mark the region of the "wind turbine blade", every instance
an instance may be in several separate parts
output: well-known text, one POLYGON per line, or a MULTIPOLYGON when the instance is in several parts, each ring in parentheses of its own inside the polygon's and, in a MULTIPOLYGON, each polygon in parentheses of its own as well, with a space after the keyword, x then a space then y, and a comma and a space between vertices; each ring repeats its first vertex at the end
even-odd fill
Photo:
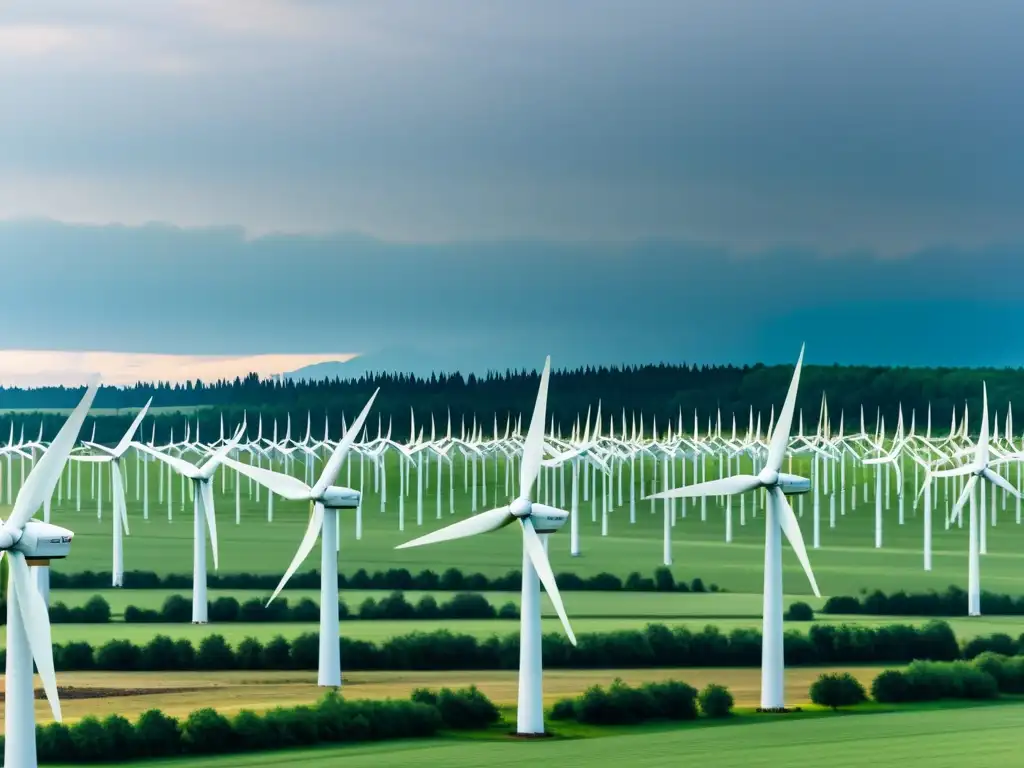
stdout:
POLYGON ((975 470, 969 466, 962 466, 951 469, 935 471, 931 472, 931 477, 936 478, 957 477, 972 474, 975 470))
POLYGON ((523 534, 523 543, 531 562, 561 621, 571 643, 575 646, 577 642, 564 608, 553 573, 550 566, 545 548, 536 531, 530 518, 526 517, 520 520, 523 534))
POLYGON ((127 451, 138 429, 146 415, 152 401, 151 397, 139 412, 129 428, 113 451, 113 454, 119 456, 127 451))
POLYGON ((769 490, 776 503, 780 527, 785 535, 797 556, 808 578, 815 596, 820 598, 821 596, 813 574, 798 521, 783 492, 778 486, 773 486, 769 490))
POLYGON ((523 449, 520 477, 520 497, 530 499, 533 485, 539 472, 543 454, 546 406, 550 368, 550 356, 547 355, 541 377, 535 407, 523 449))
POLYGON ((46 605, 35 584, 24 556, 21 552, 8 551, 10 568, 9 573, 14 582, 21 619, 25 634, 55 720, 60 722, 62 718, 52 652, 52 642, 50 624, 46 605))
POLYGON ((964 505, 968 500, 973 489, 977 482, 978 475, 972 475, 965 484, 961 494, 950 513, 950 519, 959 519, 964 505))
POLYGON ((802 345, 800 353, 785 401, 773 431, 765 468, 775 472, 781 471, 784 456, 789 440, 792 419, 794 412, 804 354, 804 345, 802 345))
POLYGON ((227 442, 214 453, 210 457, 202 466, 198 468, 198 476, 204 480, 209 480, 230 452, 236 448, 244 432, 244 426, 238 429, 232 439, 227 442))
POLYGON ((180 474, 193 479, 199 477, 199 470, 193 465, 177 457, 166 454, 152 447, 138 442, 133 442, 133 447, 167 464, 180 474))
POLYGON ((304 501, 312 498, 312 489, 302 481, 292 476, 241 462, 225 456, 221 461, 222 464, 251 479, 284 499, 295 501, 304 501))
POLYGON ((987 480, 1016 497, 1024 499, 1020 491, 1007 480, 996 472, 986 467, 982 472, 982 476, 987 480))
POLYGON ((210 536, 215 571, 219 570, 219 551, 212 484, 208 481, 198 481, 198 491, 201 495, 201 501, 210 536))
POLYGON ((978 441, 975 453, 975 462, 977 466, 986 466, 989 458, 989 423, 988 410, 987 385, 983 381, 983 396, 982 419, 978 441))
POLYGON ((685 498, 695 498, 707 496, 730 495, 738 494, 759 488, 762 484, 759 478, 753 475, 737 475, 731 477, 708 481, 680 488, 655 493, 645 497, 645 500, 656 499, 685 498))
POLYGON ((17 496, 14 506, 7 524, 20 530, 42 505, 46 499, 51 497, 63 471, 67 459, 75 445, 79 433, 99 386, 99 376, 91 377, 83 398, 73 411, 45 452, 30 472, 17 496))
MULTIPOLYGON (((308 556, 317 542, 323 523, 324 510, 321 504, 315 502, 313 513, 306 531, 295 556, 267 604, 269 606, 308 556)), ((333 541, 327 544, 333 546, 333 541)))
POLYGON ((516 519, 511 513, 510 509, 506 506, 490 510, 465 519, 405 543, 398 545, 395 549, 402 549, 464 538, 497 530, 511 523, 516 519))
POLYGON ((357 418, 346 432, 329 460, 316 484, 310 492, 311 497, 320 498, 335 481, 345 457, 354 442, 362 431, 363 424, 379 391, 378 387, 366 404, 357 418))

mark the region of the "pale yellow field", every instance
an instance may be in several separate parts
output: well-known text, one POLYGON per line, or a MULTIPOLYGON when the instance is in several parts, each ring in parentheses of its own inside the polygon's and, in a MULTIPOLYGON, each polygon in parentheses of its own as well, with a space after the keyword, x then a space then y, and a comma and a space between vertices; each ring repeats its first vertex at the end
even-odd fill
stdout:
MULTIPOLYGON (((180 718, 197 709, 211 706, 227 714, 243 709, 261 710, 315 702, 324 692, 316 686, 316 672, 163 672, 157 673, 109 672, 62 672, 61 689, 118 689, 126 692, 149 689, 145 694, 109 696, 102 698, 74 698, 72 691, 61 697, 65 722, 91 715, 102 717, 115 713, 132 719, 145 710, 156 708, 180 718)), ((761 672, 757 669, 702 668, 694 669, 598 670, 553 670, 545 673, 545 698, 549 703, 564 696, 577 695, 593 684, 607 685, 618 677, 631 684, 671 679, 687 682, 699 689, 712 682, 728 686, 740 708, 758 705, 761 672)), ((416 688, 464 687, 474 684, 500 706, 515 706, 517 694, 517 673, 513 671, 468 671, 460 672, 358 672, 345 675, 343 693, 353 699, 405 698, 416 688)), ((804 667, 786 671, 787 704, 798 705, 807 702, 809 685, 821 674, 834 669, 804 667)), ((854 667, 849 670, 867 687, 882 668, 878 667, 854 667)), ((50 721, 50 712, 45 700, 36 700, 37 722, 44 723, 50 721)))

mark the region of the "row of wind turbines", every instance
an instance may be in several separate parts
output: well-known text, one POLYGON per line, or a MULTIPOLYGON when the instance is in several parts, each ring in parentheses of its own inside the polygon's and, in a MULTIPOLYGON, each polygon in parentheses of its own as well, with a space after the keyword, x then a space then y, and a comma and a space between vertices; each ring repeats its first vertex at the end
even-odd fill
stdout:
MULTIPOLYGON (((535 408, 525 439, 509 434, 486 445, 480 436, 422 440, 422 433, 405 446, 379 434, 376 440, 367 439, 365 426, 376 392, 337 444, 244 442, 245 423, 231 436, 206 445, 191 443, 159 447, 133 439, 147 412, 143 409, 119 444, 111 449, 90 441, 74 446, 95 392, 95 382, 51 444, 10 444, 2 450, 8 455, 8 490, 13 455, 31 462, 31 470, 19 489, 12 513, 0 531, 0 551, 9 554, 7 749, 17 751, 33 718, 31 703, 31 664, 35 660, 56 718, 60 718, 46 615, 46 580, 28 578, 28 564, 49 564, 37 549, 42 535, 70 549, 71 532, 47 522, 54 491, 71 490, 72 473, 64 470, 66 462, 112 466, 115 581, 122 555, 120 531, 128 531, 122 462, 132 448, 138 461, 159 461, 191 483, 195 542, 193 620, 205 623, 206 531, 210 536, 217 567, 216 524, 212 486, 218 467, 236 472, 236 505, 243 476, 273 496, 312 504, 309 526, 272 600, 321 541, 321 648, 318 684, 341 686, 337 600, 338 511, 361 513, 361 492, 335 483, 350 451, 360 455, 360 476, 368 457, 380 488, 386 450, 397 450, 405 460, 399 475, 416 466, 418 479, 424 474, 417 458, 430 451, 437 457, 439 495, 441 461, 453 462, 453 448, 486 477, 488 456, 493 450, 505 455, 506 479, 518 459, 518 490, 514 500, 404 543, 402 549, 488 533, 518 522, 522 538, 523 559, 518 730, 522 733, 543 733, 539 587, 543 584, 573 644, 575 639, 547 557, 548 537, 570 522, 573 552, 578 554, 578 482, 582 471, 602 481, 602 532, 607 532, 607 500, 627 464, 631 475, 652 457, 656 483, 660 459, 662 490, 637 500, 633 481, 629 483, 631 521, 638 501, 664 505, 666 549, 680 502, 725 497, 728 515, 733 496, 764 490, 765 547, 763 613, 762 708, 783 708, 781 539, 788 538, 815 593, 819 594, 797 517, 786 496, 802 497, 817 487, 809 480, 782 469, 797 451, 811 453, 814 479, 844 470, 843 457, 853 452, 865 467, 892 468, 901 487, 900 459, 904 454, 924 469, 923 495, 928 529, 930 488, 937 482, 964 482, 947 522, 962 521, 961 509, 969 503, 971 590, 977 587, 983 525, 975 499, 982 480, 1021 500, 1017 488, 997 472, 999 466, 1020 466, 1021 454, 988 432, 987 391, 984 396, 982 433, 972 447, 964 429, 943 439, 903 433, 902 418, 888 446, 881 430, 873 439, 864 433, 831 436, 826 417, 815 436, 790 437, 803 354, 802 349, 785 403, 761 440, 759 426, 742 439, 722 437, 720 429, 702 438, 669 432, 662 439, 644 440, 642 427, 629 437, 590 435, 589 419, 566 440, 545 431, 550 359, 545 363, 535 408), (692 460, 706 477, 707 456, 718 457, 721 477, 674 489, 672 468, 680 458, 692 460), (305 480, 272 468, 275 457, 289 470, 295 453, 305 456, 305 480), (571 511, 555 506, 560 491, 564 506, 566 465, 571 469, 571 511), (745 455, 758 470, 750 474, 728 474, 729 470, 745 455), (332 448, 317 482, 312 482, 313 464, 332 448), (189 451, 201 456, 198 464, 184 460, 189 451), (29 519, 42 507, 44 520, 29 519)), ((148 496, 148 472, 141 472, 143 494, 148 496)), ((815 494, 815 546, 818 538, 818 506, 815 494)), ((172 485, 169 473, 166 482, 169 513, 172 485)), ((876 493, 876 517, 880 518, 881 494, 876 493)), ((422 503, 417 504, 417 523, 422 525, 422 503)), ((31 760, 6 763, 34 765, 34 745, 31 760)), ((883 472, 875 470, 876 485, 882 483, 883 472)))

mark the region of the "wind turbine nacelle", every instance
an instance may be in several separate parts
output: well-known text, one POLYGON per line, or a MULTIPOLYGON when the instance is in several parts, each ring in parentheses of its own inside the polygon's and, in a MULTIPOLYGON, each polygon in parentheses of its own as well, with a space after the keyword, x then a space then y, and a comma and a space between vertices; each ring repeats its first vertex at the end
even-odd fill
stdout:
POLYGON ((26 525, 22 536, 13 548, 24 555, 29 564, 43 564, 52 559, 62 559, 67 557, 70 552, 73 535, 72 531, 52 524, 34 520, 30 520, 26 525))
POLYGON ((355 509, 359 507, 361 496, 360 492, 349 488, 335 486, 331 486, 324 492, 321 502, 325 508, 336 509, 355 509))
POLYGON ((794 474, 779 473, 778 478, 778 487, 782 490, 785 495, 796 495, 809 493, 811 489, 811 480, 794 474))
POLYGON ((538 510, 536 505, 534 505, 530 518, 537 533, 544 534, 548 534, 556 532, 563 527, 568 519, 568 513, 561 510, 550 508, 538 510))

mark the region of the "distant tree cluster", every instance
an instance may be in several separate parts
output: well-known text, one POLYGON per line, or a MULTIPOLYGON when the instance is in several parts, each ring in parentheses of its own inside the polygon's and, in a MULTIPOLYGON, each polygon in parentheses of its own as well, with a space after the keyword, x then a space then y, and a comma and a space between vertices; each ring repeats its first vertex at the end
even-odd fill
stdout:
MULTIPOLYGON (((480 376, 442 373, 424 377, 401 374, 368 374, 353 380, 327 379, 319 381, 260 379, 256 374, 217 382, 141 383, 128 387, 103 387, 95 400, 96 409, 129 409, 141 407, 151 396, 155 407, 182 409, 182 413, 156 413, 143 428, 141 436, 149 438, 155 422, 158 442, 168 441, 172 427, 178 440, 182 439, 186 415, 206 439, 218 437, 222 413, 230 430, 248 416, 249 437, 255 437, 259 413, 264 418, 264 437, 271 437, 271 424, 276 419, 282 438, 285 418, 291 414, 293 439, 304 437, 308 413, 312 415, 312 437, 323 439, 325 413, 330 417, 331 440, 340 438, 342 414, 351 420, 375 388, 381 388, 368 428, 375 434, 378 419, 397 441, 409 439, 410 410, 429 435, 431 415, 439 434, 445 434, 449 412, 455 434, 477 422, 489 436, 496 420, 502 434, 508 420, 532 412, 539 372, 508 370, 480 376)), ((671 424, 692 433, 696 409, 701 432, 722 413, 724 430, 730 431, 734 414, 741 432, 746 430, 751 408, 766 430, 772 409, 782 402, 792 373, 791 366, 663 365, 588 367, 552 372, 548 414, 565 435, 577 419, 601 403, 603 431, 621 433, 623 414, 631 431, 633 417, 642 415, 648 436, 656 420, 660 433, 671 424)), ((873 430, 880 414, 891 432, 901 405, 907 418, 915 411, 919 428, 923 430, 931 403, 935 434, 946 434, 954 406, 960 413, 966 401, 976 430, 983 382, 988 385, 991 410, 1003 414, 1011 400, 1024 401, 1024 369, 903 368, 832 365, 804 367, 799 402, 809 429, 816 427, 822 395, 827 395, 832 428, 836 429, 843 414, 847 433, 859 430, 862 405, 867 426, 873 430)), ((82 390, 59 387, 27 389, 0 388, 0 409, 66 409, 76 405, 82 390)), ((5 439, 12 417, 19 432, 24 425, 27 438, 35 438, 42 420, 45 436, 53 436, 63 420, 59 414, 18 413, 0 416, 0 439, 5 439)), ((130 414, 97 416, 97 440, 115 442, 131 421, 130 414)))

